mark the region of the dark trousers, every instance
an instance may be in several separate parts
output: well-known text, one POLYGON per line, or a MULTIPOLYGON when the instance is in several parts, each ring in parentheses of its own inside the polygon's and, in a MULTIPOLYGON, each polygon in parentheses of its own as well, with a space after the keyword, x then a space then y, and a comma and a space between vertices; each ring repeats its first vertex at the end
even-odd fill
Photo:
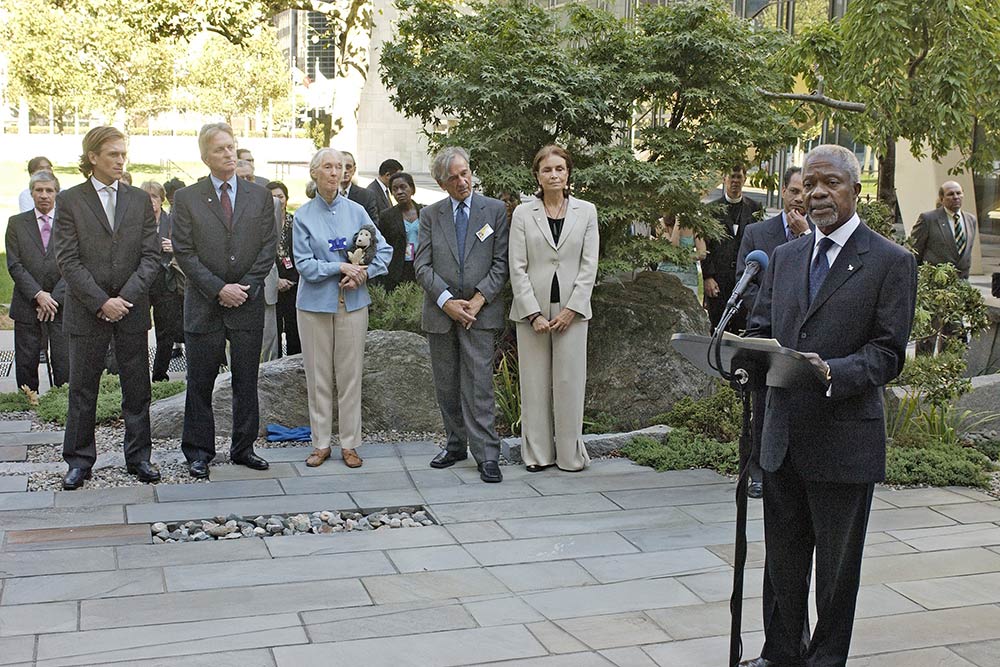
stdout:
POLYGON ((279 357, 281 353, 280 341, 284 333, 286 344, 286 355, 300 354, 302 350, 298 330, 296 307, 297 288, 293 287, 286 291, 279 293, 276 307, 277 327, 279 346, 279 357))
POLYGON ((183 295, 170 292, 164 292, 156 294, 151 292, 150 296, 156 341, 156 349, 152 369, 152 381, 163 381, 168 380, 168 373, 174 342, 183 342, 183 295))
POLYGON ((495 398, 493 384, 493 371, 494 331, 481 329, 465 329, 455 323, 447 334, 429 333, 428 336, 436 394, 447 436, 447 450, 464 454, 468 446, 477 462, 497 461, 499 457, 499 438, 495 429, 495 398))
POLYGON ((52 372, 52 381, 55 386, 66 384, 69 379, 69 361, 68 342, 64 333, 61 314, 51 322, 26 322, 14 321, 15 373, 18 388, 25 386, 37 392, 39 388, 39 380, 38 369, 40 352, 46 347, 47 362, 52 372))
POLYGON ((233 424, 230 454, 232 458, 239 458, 251 453, 258 434, 259 422, 257 379, 262 343, 262 329, 235 330, 227 328, 208 333, 185 332, 187 368, 187 387, 181 448, 188 462, 199 460, 210 461, 215 457, 215 422, 212 407, 212 394, 219 367, 225 361, 226 341, 229 341, 230 368, 232 375, 232 404, 233 424))
MULTIPOLYGON (((803 480, 787 460, 777 472, 764 471, 764 510, 766 557, 766 575, 773 593, 774 604, 765 603, 765 643, 762 656, 785 667, 842 667, 846 664, 851 640, 866 531, 874 487, 873 483, 835 483, 803 480), (810 640, 807 611, 812 559, 815 549, 817 622, 810 640)), ((768 595, 768 581, 765 581, 765 599, 768 595)))
MULTIPOLYGON (((709 315, 712 331, 714 332, 725 312, 727 302, 735 287, 735 279, 716 276, 720 291, 716 298, 705 296, 704 305, 709 315)), ((746 308, 741 308, 730 320, 726 330, 734 333, 738 333, 746 328, 746 308)))
POLYGON ((101 376, 109 346, 113 340, 117 356, 122 395, 122 412, 125 425, 124 452, 127 465, 150 461, 151 448, 149 411, 150 397, 149 361, 146 332, 124 332, 116 325, 109 325, 93 336, 69 334, 69 357, 70 365, 67 421, 63 449, 64 458, 70 468, 91 468, 96 461, 95 430, 96 407, 101 376))

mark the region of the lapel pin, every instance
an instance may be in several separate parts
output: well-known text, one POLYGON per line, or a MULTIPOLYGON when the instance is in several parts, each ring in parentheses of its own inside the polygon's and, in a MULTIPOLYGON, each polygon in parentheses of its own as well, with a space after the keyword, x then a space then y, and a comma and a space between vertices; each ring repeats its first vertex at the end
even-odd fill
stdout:
POLYGON ((849 272, 854 270, 854 268, 852 264, 849 264, 847 268, 849 272))

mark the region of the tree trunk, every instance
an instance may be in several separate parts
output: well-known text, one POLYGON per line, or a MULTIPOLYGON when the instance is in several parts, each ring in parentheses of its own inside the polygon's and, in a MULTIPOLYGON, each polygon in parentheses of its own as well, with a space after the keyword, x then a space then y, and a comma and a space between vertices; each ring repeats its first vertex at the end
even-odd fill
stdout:
POLYGON ((887 137, 879 158, 879 166, 877 199, 887 205, 892 215, 893 226, 897 234, 904 234, 904 228, 895 188, 896 146, 896 141, 894 137, 887 137))

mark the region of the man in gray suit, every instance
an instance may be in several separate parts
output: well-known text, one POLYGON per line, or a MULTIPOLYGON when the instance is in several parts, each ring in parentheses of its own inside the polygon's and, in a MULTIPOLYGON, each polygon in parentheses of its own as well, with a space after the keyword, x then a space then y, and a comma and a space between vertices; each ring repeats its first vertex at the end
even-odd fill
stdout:
POLYGON ((414 261, 415 277, 425 291, 421 326, 428 334, 436 392, 447 435, 447 447, 429 463, 433 468, 445 468, 467 458, 470 447, 477 462, 483 482, 501 482, 502 476, 498 463, 500 442, 494 427, 495 415, 492 360, 495 334, 504 324, 503 305, 499 295, 508 278, 508 224, 505 205, 501 201, 473 193, 468 153, 460 147, 448 147, 437 154, 432 165, 432 175, 450 197, 421 209, 419 235, 414 261))
POLYGON ((962 211, 964 195, 961 185, 953 181, 942 183, 939 192, 939 206, 934 210, 921 213, 912 231, 912 242, 916 255, 918 264, 926 263, 935 264, 949 263, 955 265, 963 279, 968 279, 970 270, 972 249, 977 230, 977 218, 970 213, 962 211))

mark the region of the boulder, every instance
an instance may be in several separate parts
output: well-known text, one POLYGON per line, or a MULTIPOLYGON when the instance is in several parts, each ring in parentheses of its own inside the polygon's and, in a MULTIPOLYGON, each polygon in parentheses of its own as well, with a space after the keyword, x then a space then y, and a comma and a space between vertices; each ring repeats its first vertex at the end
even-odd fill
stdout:
MULTIPOLYGON (((441 432, 443 428, 434 390, 428 342, 422 336, 408 332, 374 330, 367 333, 362 382, 362 417, 364 430, 368 432, 391 429, 424 432, 441 432)), ((261 364, 258 377, 258 391, 260 415, 260 435, 265 434, 267 423, 276 423, 291 427, 309 424, 307 391, 302 355, 294 355, 261 364)), ((180 438, 183 424, 184 394, 153 402, 150 411, 153 438, 180 438)), ((230 372, 218 377, 213 394, 213 410, 215 415, 217 435, 226 436, 232 432, 232 380, 230 372)), ((334 408, 334 434, 337 428, 337 412, 334 408)))
POLYGON ((632 430, 649 425, 653 417, 669 410, 683 396, 699 397, 709 394, 712 380, 673 350, 669 340, 674 333, 682 332, 708 335, 710 325, 707 315, 694 294, 674 276, 656 271, 640 272, 632 281, 600 284, 595 288, 592 298, 593 317, 589 327, 587 383, 584 409, 590 414, 608 413, 621 430, 632 430))

